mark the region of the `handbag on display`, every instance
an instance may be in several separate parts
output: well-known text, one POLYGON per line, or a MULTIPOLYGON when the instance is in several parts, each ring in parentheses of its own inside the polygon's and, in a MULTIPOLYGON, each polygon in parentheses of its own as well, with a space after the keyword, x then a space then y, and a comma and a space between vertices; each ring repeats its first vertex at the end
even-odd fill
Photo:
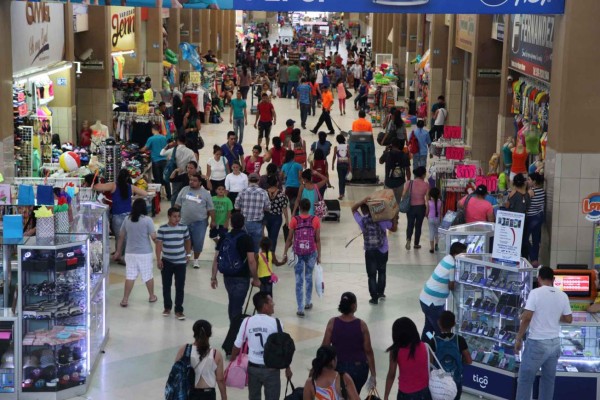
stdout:
POLYGON ((412 181, 410 181, 409 185, 409 189, 407 193, 402 197, 400 202, 399 205, 399 212, 403 213, 407 213, 410 209, 411 196, 412 188, 412 181))
POLYGON ((429 386, 429 389, 433 400, 452 400, 456 397, 457 391, 457 387, 455 382, 451 373, 445 371, 441 366, 442 365, 429 345, 425 343, 428 353, 429 386), (430 364, 430 360, 429 353, 441 368, 437 368, 430 364))
POLYGON ((9 184, 0 184, 0 205, 8 205, 12 204, 11 189, 11 185, 9 184))

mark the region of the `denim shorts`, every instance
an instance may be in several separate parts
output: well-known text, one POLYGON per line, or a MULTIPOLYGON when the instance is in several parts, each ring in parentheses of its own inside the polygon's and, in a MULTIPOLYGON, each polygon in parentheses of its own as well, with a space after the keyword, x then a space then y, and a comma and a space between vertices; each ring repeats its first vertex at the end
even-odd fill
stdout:
POLYGON ((188 228, 190 233, 193 250, 195 252, 202 252, 206 233, 208 225, 208 219, 203 219, 205 220, 196 221, 188 225, 188 228))

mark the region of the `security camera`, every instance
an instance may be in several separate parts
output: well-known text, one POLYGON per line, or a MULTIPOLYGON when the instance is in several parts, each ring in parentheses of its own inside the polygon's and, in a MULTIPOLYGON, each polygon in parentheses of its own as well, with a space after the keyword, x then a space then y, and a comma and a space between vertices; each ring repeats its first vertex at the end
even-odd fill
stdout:
POLYGON ((513 76, 509 74, 507 77, 507 81, 510 82, 511 82, 515 79, 514 78, 513 76))
POLYGON ((78 57, 81 62, 86 61, 92 58, 93 50, 92 48, 88 48, 82 53, 78 57))
POLYGON ((76 78, 79 79, 81 78, 82 74, 81 72, 76 72, 76 78))

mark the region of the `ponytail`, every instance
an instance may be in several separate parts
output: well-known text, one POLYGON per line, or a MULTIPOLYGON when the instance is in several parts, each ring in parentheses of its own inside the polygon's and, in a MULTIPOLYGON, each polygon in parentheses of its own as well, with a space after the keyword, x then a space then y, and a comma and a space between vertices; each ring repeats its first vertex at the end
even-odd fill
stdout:
POLYGON ((320 376, 324 369, 331 365, 332 361, 336 359, 337 355, 335 350, 333 346, 329 345, 327 346, 322 346, 317 350, 316 357, 312 362, 312 379, 315 380, 320 376))
POLYGON ((212 334, 212 326, 208 321, 204 320, 199 320, 195 322, 193 327, 194 337, 196 344, 197 351, 201 360, 208 355, 210 349, 210 345, 209 341, 212 334))

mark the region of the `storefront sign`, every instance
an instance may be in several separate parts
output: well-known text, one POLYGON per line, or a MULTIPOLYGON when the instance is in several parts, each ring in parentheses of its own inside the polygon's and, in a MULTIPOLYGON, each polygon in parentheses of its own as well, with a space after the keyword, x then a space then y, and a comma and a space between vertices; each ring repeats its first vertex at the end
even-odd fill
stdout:
POLYGON ((479 392, 495 396, 498 398, 511 399, 515 397, 516 381, 516 377, 505 373, 494 372, 491 368, 485 368, 479 367, 479 363, 474 362, 472 365, 464 365, 463 372, 463 386, 479 392))
POLYGON ((510 34, 509 39, 510 45, 509 64, 509 68, 534 78, 549 82, 551 78, 552 54, 554 35, 555 17, 551 15, 529 15, 521 14, 510 16, 510 34))
POLYGON ((496 216, 496 221, 494 233, 494 239, 492 257, 499 260, 514 262, 520 262, 521 247, 523 236, 525 214, 499 210, 496 216))
POLYGON ((19 74, 35 68, 45 67, 63 60, 64 50, 64 6, 60 4, 25 2, 13 2, 11 9, 11 17, 13 74, 19 74))
POLYGON ((476 15, 470 14, 462 14, 456 16, 456 33, 455 46, 466 51, 473 53, 475 49, 475 37, 476 19, 476 15))
MULTIPOLYGON (((162 7, 166 9, 180 7, 194 9, 201 9, 212 8, 263 11, 294 11, 298 10, 324 12, 365 12, 386 13, 459 14, 564 14, 565 0, 418 0, 367 0, 357 1, 335 0, 207 0, 203 1, 193 0, 162 0, 162 7)), ((138 7, 157 7, 158 0, 126 0, 127 6, 138 7)), ((109 0, 95 0, 101 5, 105 5, 109 0)), ((71 0, 70 3, 81 3, 86 0, 71 0)), ((58 0, 66 3, 68 0, 58 0)))
POLYGON ((131 7, 126 7, 115 6, 110 7, 111 21, 111 38, 112 52, 116 52, 134 50, 136 49, 135 42, 135 8, 131 7))
POLYGON ((587 220, 594 222, 600 221, 600 193, 592 193, 582 200, 582 211, 585 216, 587 220))
POLYGON ((504 19, 504 15, 500 14, 496 14, 493 16, 492 33, 492 39, 498 40, 499 41, 503 41, 504 39, 505 27, 504 19))

